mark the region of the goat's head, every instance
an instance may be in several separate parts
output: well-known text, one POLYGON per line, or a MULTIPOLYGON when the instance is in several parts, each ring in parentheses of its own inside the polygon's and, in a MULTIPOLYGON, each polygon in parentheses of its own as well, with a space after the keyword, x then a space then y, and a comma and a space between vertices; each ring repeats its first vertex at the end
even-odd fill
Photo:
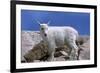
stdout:
POLYGON ((41 30, 46 38, 47 35, 46 30, 48 30, 48 25, 46 24, 40 24, 40 32, 41 30))
POLYGON ((47 34, 47 31, 45 30, 48 30, 48 26, 50 22, 50 21, 47 23, 40 23, 40 22, 36 20, 37 22, 40 26, 40 32, 42 32, 42 36, 43 34, 46 38, 47 34))
POLYGON ((48 25, 46 24, 40 24, 40 30, 43 31, 47 30, 48 29, 48 25))

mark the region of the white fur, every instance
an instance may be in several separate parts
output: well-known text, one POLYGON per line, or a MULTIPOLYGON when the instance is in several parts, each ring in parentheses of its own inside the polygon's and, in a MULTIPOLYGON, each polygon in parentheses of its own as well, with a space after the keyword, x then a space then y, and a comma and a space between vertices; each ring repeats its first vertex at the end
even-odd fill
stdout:
MULTIPOLYGON (((55 48, 60 47, 66 45, 71 49, 71 53, 73 50, 74 56, 75 56, 79 55, 77 54, 78 52, 78 48, 76 44, 76 40, 78 36, 78 32, 73 28, 69 26, 62 26, 64 27, 60 26, 61 27, 55 26, 49 26, 46 24, 41 24, 40 27, 40 32, 43 39, 48 45, 48 50, 50 58, 49 56, 48 60, 51 61, 54 59, 55 48)), ((70 54, 70 56, 73 56, 73 54, 70 54)))

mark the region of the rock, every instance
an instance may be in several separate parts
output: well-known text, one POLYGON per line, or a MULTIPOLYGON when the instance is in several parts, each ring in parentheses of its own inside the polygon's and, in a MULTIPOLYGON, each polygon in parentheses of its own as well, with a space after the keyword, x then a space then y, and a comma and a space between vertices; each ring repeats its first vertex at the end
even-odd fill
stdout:
POLYGON ((40 60, 47 56, 48 54, 47 50, 47 46, 42 40, 41 42, 37 44, 30 50, 24 55, 24 59, 25 58, 27 62, 33 62, 35 60, 40 60))
MULTIPOLYGON (((45 43, 42 41, 40 43, 36 44, 32 49, 28 51, 24 56, 24 58, 25 58, 26 62, 33 62, 34 61, 35 62, 35 60, 41 60, 41 61, 44 61, 47 60, 48 56, 47 46, 46 43, 45 43)), ((58 58, 61 58, 60 56, 62 56, 62 55, 65 56, 66 54, 69 55, 67 54, 67 51, 65 51, 66 47, 59 47, 59 48, 55 48, 60 50, 56 50, 55 55, 54 55, 57 59, 58 60, 58 58), (60 48, 60 49, 59 48, 60 48), (66 52, 66 53, 65 52, 66 52)), ((62 61, 62 58, 61 61, 62 61)), ((63 58, 64 59, 64 58, 63 58)))
POLYGON ((80 54, 79 59, 82 60, 89 60, 90 58, 90 40, 89 40, 86 42, 82 45, 81 44, 82 51, 80 51, 80 54))
POLYGON ((61 56, 53 59, 55 60, 53 61, 65 61, 65 58, 61 56))
POLYGON ((77 42, 81 45, 82 45, 90 39, 90 37, 85 35, 80 35, 77 40, 77 42))
POLYGON ((40 36, 39 32, 27 31, 22 31, 21 34, 21 60, 24 61, 25 61, 24 56, 27 52, 33 48, 33 46, 34 46, 39 43, 42 39, 40 36))
MULTIPOLYGON (((43 42, 39 32, 29 31, 22 31, 21 39, 22 43, 21 41, 22 47, 21 46, 22 51, 21 60, 23 62, 27 62, 25 61, 30 62, 35 62, 46 61, 46 60, 48 57, 47 45, 43 42)), ((79 47, 83 49, 80 51, 79 59, 82 60, 86 60, 90 59, 90 42, 89 38, 91 38, 89 36, 85 36, 81 35, 81 37, 80 35, 77 41, 77 43, 78 41, 80 46, 79 47)), ((61 46, 63 47, 56 48, 56 51, 54 57, 55 55, 55 61, 65 61, 69 59, 69 56, 66 56, 70 54, 70 49, 66 47, 68 46, 61 46)))

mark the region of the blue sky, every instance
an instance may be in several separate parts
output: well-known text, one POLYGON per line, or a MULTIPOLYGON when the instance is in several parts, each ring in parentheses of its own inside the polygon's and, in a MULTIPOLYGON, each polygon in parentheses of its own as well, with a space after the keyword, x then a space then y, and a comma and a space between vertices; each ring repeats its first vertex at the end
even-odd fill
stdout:
POLYGON ((49 26, 71 26, 75 28, 77 31, 78 29, 79 34, 82 35, 90 35, 90 14, 88 13, 84 13, 80 12, 82 13, 76 12, 62 12, 48 11, 44 11, 30 10, 21 10, 21 30, 23 30, 28 31, 26 30, 31 31, 39 31, 39 27, 40 27, 38 23, 35 21, 38 20, 42 23, 47 23, 49 20, 50 22, 49 26))

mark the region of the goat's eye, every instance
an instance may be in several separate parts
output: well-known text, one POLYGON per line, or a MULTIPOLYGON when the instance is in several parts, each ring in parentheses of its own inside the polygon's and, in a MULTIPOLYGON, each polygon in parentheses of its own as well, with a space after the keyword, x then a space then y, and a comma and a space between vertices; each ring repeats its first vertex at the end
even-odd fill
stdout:
POLYGON ((44 28, 41 28, 41 30, 44 30, 44 28))

